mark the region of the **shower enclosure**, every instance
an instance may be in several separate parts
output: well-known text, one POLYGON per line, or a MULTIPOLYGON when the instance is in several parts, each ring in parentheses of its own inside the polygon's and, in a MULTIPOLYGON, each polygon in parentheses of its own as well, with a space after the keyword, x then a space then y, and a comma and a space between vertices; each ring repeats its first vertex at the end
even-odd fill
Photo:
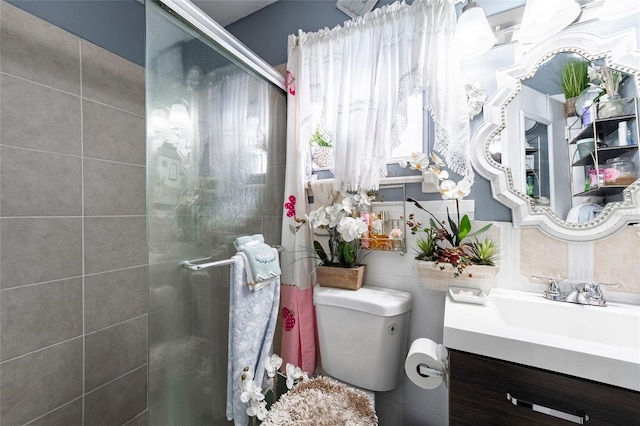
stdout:
POLYGON ((151 425, 209 425, 228 424, 225 415, 226 393, 229 282, 229 265, 223 262, 209 268, 189 269, 183 263, 205 264, 228 259, 235 253, 233 242, 238 236, 261 233, 270 244, 280 243, 285 157, 286 99, 281 78, 275 71, 235 43, 234 39, 188 2, 173 1, 146 1, 146 14, 147 208, 149 259, 148 287, 149 291, 149 421, 151 425))

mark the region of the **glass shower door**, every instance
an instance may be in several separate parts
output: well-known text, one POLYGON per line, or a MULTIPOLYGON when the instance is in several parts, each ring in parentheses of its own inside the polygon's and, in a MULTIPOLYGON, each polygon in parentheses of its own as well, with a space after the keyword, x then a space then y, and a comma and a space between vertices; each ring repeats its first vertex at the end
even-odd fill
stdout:
POLYGON ((238 236, 262 233, 269 244, 280 243, 285 158, 285 95, 283 91, 247 69, 213 42, 153 1, 147 1, 147 57, 146 61, 147 89, 147 196, 149 260, 149 417, 151 425, 174 425, 185 426, 228 424, 225 413, 226 395, 229 283, 229 267, 227 263, 201 270, 191 270, 184 267, 183 262, 205 263, 229 259, 235 252, 233 242, 238 236))

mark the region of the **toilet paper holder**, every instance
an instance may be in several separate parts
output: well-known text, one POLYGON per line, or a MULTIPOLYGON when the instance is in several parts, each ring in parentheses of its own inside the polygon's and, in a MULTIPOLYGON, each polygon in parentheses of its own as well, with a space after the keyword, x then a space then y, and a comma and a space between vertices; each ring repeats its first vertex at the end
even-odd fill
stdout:
POLYGON ((448 351, 443 345, 439 344, 428 338, 418 338, 412 342, 405 361, 405 373, 412 382, 423 389, 434 389, 443 383, 448 387, 448 351))
POLYGON ((444 378, 445 374, 441 371, 430 368, 427 364, 421 363, 416 366, 417 373, 421 376, 424 377, 431 377, 444 378))

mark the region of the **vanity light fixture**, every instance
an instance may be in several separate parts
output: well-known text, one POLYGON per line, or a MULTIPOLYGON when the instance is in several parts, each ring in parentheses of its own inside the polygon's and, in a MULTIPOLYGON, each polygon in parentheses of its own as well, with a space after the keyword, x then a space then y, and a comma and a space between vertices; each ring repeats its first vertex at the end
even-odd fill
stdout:
POLYGON ((495 36, 490 27, 484 12, 479 6, 477 2, 468 0, 462 9, 457 25, 454 37, 454 41, 458 48, 462 59, 474 57, 486 52, 494 46, 495 42, 495 36))
POLYGON ((191 126, 191 119, 187 108, 183 102, 177 102, 172 105, 170 109, 168 118, 170 126, 173 128, 177 128, 182 129, 187 128, 191 126))
POLYGON ((525 6, 520 30, 517 39, 523 43, 530 43, 539 41, 559 32, 571 24, 577 18, 580 13, 580 5, 574 0, 527 0, 525 6))
POLYGON ((636 1, 622 0, 604 0, 602 7, 598 16, 601 21, 612 21, 639 13, 640 13, 640 3, 636 1))

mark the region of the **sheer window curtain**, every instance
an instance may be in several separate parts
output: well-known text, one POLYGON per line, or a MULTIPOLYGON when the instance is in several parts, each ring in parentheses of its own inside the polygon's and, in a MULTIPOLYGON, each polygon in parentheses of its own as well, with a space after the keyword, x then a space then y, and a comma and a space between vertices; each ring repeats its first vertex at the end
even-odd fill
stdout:
MULTIPOLYGON (((238 183, 249 183, 250 175, 261 171, 255 160, 256 149, 266 150, 266 133, 270 116, 268 86, 254 77, 240 70, 234 64, 209 73, 204 80, 205 87, 198 102, 198 114, 203 117, 201 124, 203 135, 209 141, 206 152, 200 154, 201 167, 209 168, 205 171, 215 177, 219 192, 224 196, 238 191, 238 183), (220 158, 233 158, 231 162, 220 162, 220 158)), ((261 207, 247 202, 244 206, 235 206, 227 213, 232 216, 242 213, 251 214, 247 209, 255 209, 261 207)))
POLYGON ((452 42, 457 19, 453 0, 416 0, 410 5, 399 2, 380 8, 358 19, 346 22, 344 26, 311 33, 299 32, 291 52, 300 57, 296 70, 288 69, 294 74, 299 108, 297 122, 299 143, 306 143, 314 130, 319 126, 333 135, 334 155, 333 170, 336 189, 359 190, 377 189, 381 178, 386 177, 386 164, 393 150, 400 142, 398 136, 407 126, 407 98, 426 90, 430 103, 430 112, 434 120, 436 140, 433 148, 444 157, 450 169, 473 181, 473 175, 468 156, 470 138, 466 97, 460 75, 459 60, 452 42))

